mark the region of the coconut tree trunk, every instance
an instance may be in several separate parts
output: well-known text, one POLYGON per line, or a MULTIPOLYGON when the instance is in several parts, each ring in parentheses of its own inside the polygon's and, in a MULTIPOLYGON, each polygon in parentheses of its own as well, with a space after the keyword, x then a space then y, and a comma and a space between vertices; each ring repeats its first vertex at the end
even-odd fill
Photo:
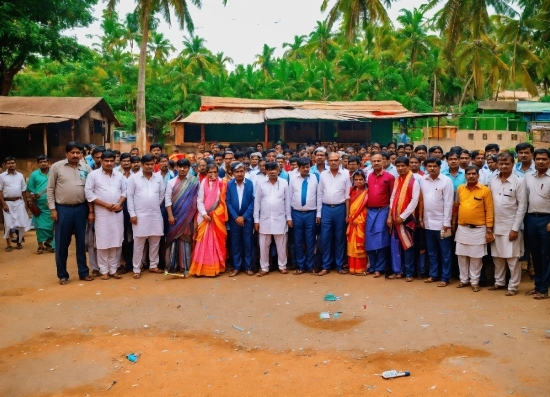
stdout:
POLYGON ((436 108, 436 104, 437 90, 437 77, 434 72, 433 78, 434 76, 434 82, 433 99, 433 106, 432 108, 435 113, 436 108))
POLYGON ((144 2, 144 8, 142 12, 142 38, 140 52, 138 76, 138 84, 136 110, 136 145, 139 149, 141 154, 147 153, 146 141, 146 125, 145 102, 145 88, 146 66, 147 48, 149 25, 148 27, 149 17, 149 2, 144 2))
POLYGON ((474 76, 473 72, 466 84, 463 91, 459 104, 459 110, 458 108, 459 114, 461 111, 461 107, 465 97, 467 90, 467 89, 471 82, 474 76))

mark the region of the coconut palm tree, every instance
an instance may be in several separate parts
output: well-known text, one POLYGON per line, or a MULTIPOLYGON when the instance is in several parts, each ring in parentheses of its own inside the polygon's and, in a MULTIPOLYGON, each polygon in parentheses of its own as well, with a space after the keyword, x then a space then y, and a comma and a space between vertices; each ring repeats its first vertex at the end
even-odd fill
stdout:
MULTIPOLYGON (((349 42, 353 42, 356 38, 357 34, 360 29, 364 30, 370 24, 377 24, 375 23, 387 24, 391 23, 385 7, 391 7, 391 0, 337 0, 328 13, 327 22, 329 30, 337 20, 342 20, 342 28, 349 42)), ((325 12, 328 7, 329 0, 323 0, 320 11, 325 12)))
POLYGON ((272 70, 274 65, 273 54, 275 50, 275 47, 270 47, 265 43, 262 50, 262 53, 255 56, 256 60, 254 63, 254 66, 258 66, 262 72, 264 76, 265 82, 270 78, 272 74, 272 70))
POLYGON ((159 64, 164 64, 168 58, 171 52, 175 50, 175 47, 170 43, 169 39, 165 38, 163 34, 158 32, 151 32, 151 34, 148 45, 148 49, 152 55, 153 63, 154 65, 159 64))
POLYGON ((213 69, 213 58, 212 54, 205 46, 206 40, 198 36, 192 35, 189 38, 185 36, 183 42, 184 48, 179 55, 182 57, 186 57, 189 61, 188 67, 190 71, 194 72, 198 71, 199 75, 204 78, 206 71, 213 69))
POLYGON ((325 59, 333 59, 335 50, 336 42, 332 33, 326 21, 321 22, 317 20, 315 29, 310 33, 308 42, 306 48, 315 54, 318 58, 325 59))
POLYGON ((411 11, 406 9, 400 9, 401 14, 397 18, 398 22, 401 22, 402 28, 398 30, 397 35, 398 39, 402 42, 399 48, 401 53, 406 52, 410 54, 409 66, 413 69, 413 66, 419 59, 424 58, 431 48, 438 44, 438 39, 435 35, 427 35, 425 26, 424 7, 420 7, 420 9, 415 8, 411 11))
POLYGON ((284 42, 282 46, 284 48, 289 48, 284 54, 285 57, 289 59, 301 59, 303 56, 302 52, 304 43, 305 43, 306 35, 294 35, 294 41, 291 43, 284 42))

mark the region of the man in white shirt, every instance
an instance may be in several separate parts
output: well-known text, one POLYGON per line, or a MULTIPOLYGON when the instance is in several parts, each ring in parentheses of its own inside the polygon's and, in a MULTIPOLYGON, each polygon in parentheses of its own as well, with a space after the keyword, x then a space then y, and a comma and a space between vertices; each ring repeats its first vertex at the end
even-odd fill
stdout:
POLYGON ((16 171, 16 162, 14 157, 7 157, 4 161, 4 166, 6 167, 6 171, 0 174, 0 203, 2 207, 4 219, 4 237, 7 243, 6 251, 12 251, 10 229, 18 229, 18 236, 17 249, 22 249, 22 243, 25 231, 29 230, 30 226, 29 218, 26 208, 27 197, 26 193, 27 187, 24 176, 20 172, 16 171))
POLYGON ((291 212, 294 237, 296 261, 299 268, 293 272, 297 275, 307 272, 313 274, 313 267, 316 239, 316 225, 319 224, 320 213, 317 209, 317 194, 318 182, 315 174, 310 174, 310 161, 306 158, 302 157, 297 160, 299 173, 291 176, 289 185, 290 191, 291 212))
POLYGON ((513 174, 513 155, 508 152, 498 154, 499 164, 499 174, 491 180, 489 184, 494 204, 494 226, 493 230, 495 239, 491 244, 491 253, 495 267, 495 285, 488 290, 505 289, 506 264, 509 268, 511 275, 506 296, 514 296, 517 292, 521 277, 521 267, 519 260, 523 244, 520 228, 526 211, 525 180, 513 174))
POLYGON ((516 145, 515 150, 518 156, 518 163, 514 165, 514 174, 520 177, 524 177, 535 172, 535 164, 533 158, 534 148, 530 143, 524 142, 516 145))
POLYGON ((91 172, 86 180, 85 193, 90 212, 94 212, 95 224, 95 236, 97 252, 97 258, 102 280, 108 280, 111 276, 119 280, 122 276, 117 272, 124 232, 122 205, 126 197, 126 190, 124 178, 120 172, 114 172, 115 154, 106 150, 101 157, 101 167, 91 172))
POLYGON ((254 217, 254 228, 259 234, 260 258, 260 264, 261 268, 257 276, 262 277, 268 275, 269 271, 269 249, 272 237, 275 241, 277 251, 279 272, 286 275, 289 271, 286 269, 287 261, 286 247, 287 237, 287 228, 291 223, 291 216, 289 190, 287 181, 278 176, 279 168, 276 162, 269 162, 264 166, 268 174, 268 178, 257 180, 255 188, 254 217))
POLYGON ((450 236, 452 212, 454 197, 453 183, 450 178, 441 174, 441 160, 431 157, 424 161, 427 173, 421 185, 421 190, 423 198, 423 205, 422 218, 420 218, 420 225, 425 231, 426 243, 429 261, 429 277, 423 281, 430 284, 439 278, 441 268, 441 281, 438 286, 443 287, 447 286, 451 277, 452 243, 450 236), (440 256, 442 262, 439 261, 440 256))
POLYGON ((159 253, 159 245, 161 237, 164 235, 164 228, 162 215, 160 207, 165 197, 165 187, 161 174, 153 172, 155 163, 154 157, 149 154, 142 157, 142 170, 130 177, 127 186, 127 204, 132 226, 134 240, 133 267, 134 279, 139 279, 141 272, 141 264, 146 240, 149 244, 149 257, 150 265, 149 272, 158 273, 159 253))
POLYGON ((328 155, 329 170, 320 174, 320 179, 317 191, 317 219, 320 215, 321 233, 322 259, 322 270, 316 275, 323 276, 328 274, 331 266, 334 263, 339 274, 348 274, 349 272, 343 268, 346 261, 346 228, 349 215, 349 201, 351 184, 348 171, 340 168, 340 158, 337 152, 333 152, 328 155))

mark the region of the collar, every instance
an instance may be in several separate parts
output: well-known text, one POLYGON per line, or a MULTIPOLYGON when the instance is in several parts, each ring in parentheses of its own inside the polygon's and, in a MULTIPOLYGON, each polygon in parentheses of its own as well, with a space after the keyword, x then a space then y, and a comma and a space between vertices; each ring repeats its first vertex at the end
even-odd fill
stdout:
MULTIPOLYGON (((517 170, 521 171, 522 167, 522 163, 520 162, 518 162, 515 166, 516 170, 517 170)), ((533 159, 529 168, 530 169, 535 170, 535 163, 533 159)))
MULTIPOLYGON (((538 171, 536 170, 534 170, 536 171, 531 174, 532 175, 537 178, 541 178, 538 175, 538 171)), ((545 173, 544 175, 543 173, 543 177, 545 175, 550 176, 550 167, 545 173)))
MULTIPOLYGON (((449 176, 452 176, 450 168, 442 172, 439 173, 442 174, 449 176)), ((465 171, 461 168, 459 166, 457 175, 460 174, 465 174, 465 171)))
MULTIPOLYGON (((504 182, 511 182, 510 179, 512 179, 519 178, 512 172, 505 180, 504 182)), ((500 180, 501 180, 500 175, 500 173, 499 173, 495 176, 500 180)))
POLYGON ((110 176, 109 175, 109 174, 106 173, 102 167, 101 167, 97 170, 101 170, 101 172, 106 175, 107 175, 110 177, 114 177, 115 175, 115 173, 113 169, 112 172, 110 176))
MULTIPOLYGON (((481 189, 484 185, 480 182, 478 181, 474 187, 474 189, 481 189)), ((468 186, 468 185, 467 181, 465 184, 466 188, 470 190, 468 186)))

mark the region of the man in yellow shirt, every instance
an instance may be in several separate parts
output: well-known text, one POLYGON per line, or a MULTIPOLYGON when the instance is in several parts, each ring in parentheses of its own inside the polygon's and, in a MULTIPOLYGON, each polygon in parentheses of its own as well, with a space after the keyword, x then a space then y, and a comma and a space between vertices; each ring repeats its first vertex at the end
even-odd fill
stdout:
POLYGON ((480 289, 479 284, 483 256, 487 255, 487 242, 493 239, 494 206, 490 189, 479 182, 479 172, 477 167, 469 166, 465 168, 466 178, 466 184, 460 185, 457 190, 457 196, 458 214, 453 214, 453 226, 456 231, 455 240, 460 273, 460 281, 456 288, 462 288, 471 284, 472 290, 477 293, 480 289))

